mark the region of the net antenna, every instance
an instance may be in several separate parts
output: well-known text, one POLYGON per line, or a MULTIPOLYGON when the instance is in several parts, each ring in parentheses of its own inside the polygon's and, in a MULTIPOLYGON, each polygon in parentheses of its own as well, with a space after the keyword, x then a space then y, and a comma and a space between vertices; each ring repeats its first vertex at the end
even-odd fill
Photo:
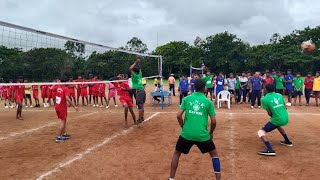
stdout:
POLYGON ((204 74, 204 70, 206 67, 203 62, 200 68, 193 67, 191 63, 190 66, 190 77, 192 77, 193 72, 196 71, 201 71, 201 75, 203 76, 204 74))
MULTIPOLYGON (((2 21, 0 21, 0 46, 12 49, 18 49, 24 52, 37 48, 54 48, 63 50, 68 52, 65 46, 67 42, 71 42, 77 45, 82 45, 82 52, 76 52, 79 57, 88 58, 93 52, 100 53, 104 53, 109 51, 113 51, 120 52, 143 57, 153 58, 158 61, 158 67, 159 71, 157 75, 152 77, 162 77, 163 64, 163 60, 161 55, 156 55, 150 54, 131 51, 120 48, 115 48, 107 45, 86 41, 53 33, 48 32, 35 29, 2 21)), ((42 84, 40 83, 32 83, 35 84, 42 84)))

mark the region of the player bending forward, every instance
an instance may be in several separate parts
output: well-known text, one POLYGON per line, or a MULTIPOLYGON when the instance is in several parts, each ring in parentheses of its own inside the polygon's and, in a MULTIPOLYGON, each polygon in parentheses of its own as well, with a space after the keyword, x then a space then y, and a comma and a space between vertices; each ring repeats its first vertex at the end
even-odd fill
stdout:
POLYGON ((278 130, 282 135, 284 137, 284 141, 280 141, 280 144, 287 146, 293 146, 292 142, 291 142, 286 134, 286 133, 282 127, 283 126, 287 125, 289 121, 288 114, 287 110, 285 106, 285 102, 281 94, 275 93, 274 90, 275 88, 273 84, 267 84, 266 87, 267 95, 262 99, 262 103, 263 109, 265 109, 268 113, 271 118, 269 122, 260 130, 258 131, 258 135, 262 140, 265 144, 267 148, 267 150, 261 151, 258 153, 261 155, 271 156, 275 156, 276 154, 267 138, 266 137, 266 133, 273 131, 274 129, 278 129, 278 130))
MULTIPOLYGON (((57 93, 56 91, 55 104, 55 108, 58 119, 62 120, 61 121, 61 123, 59 133, 57 137, 56 138, 56 142, 59 142, 64 141, 70 138, 70 134, 69 136, 66 132, 67 111, 67 102, 74 107, 76 111, 78 111, 78 107, 76 107, 74 103, 70 98, 68 87, 67 87, 64 85, 59 85, 56 87, 57 93)), ((65 77, 60 78, 61 82, 67 82, 69 78, 65 77)))
MULTIPOLYGON (((131 99, 129 94, 130 86, 129 86, 127 81, 123 81, 125 82, 115 82, 113 83, 116 89, 118 96, 120 97, 119 100, 124 107, 125 107, 124 111, 125 119, 125 125, 127 128, 127 124, 128 110, 129 110, 131 114, 135 125, 137 124, 136 117, 133 110, 133 104, 132 99, 131 99)), ((124 80, 124 76, 123 78, 120 74, 117 78, 119 80, 124 80)))
POLYGON ((213 102, 206 98, 205 94, 206 90, 206 82, 201 79, 197 79, 194 84, 196 92, 191 95, 184 98, 177 116, 178 121, 182 129, 181 133, 176 145, 176 149, 173 155, 171 165, 171 169, 170 176, 169 180, 173 180, 175 176, 179 161, 181 153, 188 154, 192 146, 196 144, 202 153, 209 153, 212 159, 213 168, 215 173, 216 179, 219 180, 221 179, 220 168, 220 162, 216 148, 212 139, 213 137, 213 132, 216 126, 215 111, 214 107, 213 102), (211 121, 210 132, 207 130, 208 124, 208 116, 210 116, 211 121), (183 121, 182 116, 185 111, 185 117, 183 121))

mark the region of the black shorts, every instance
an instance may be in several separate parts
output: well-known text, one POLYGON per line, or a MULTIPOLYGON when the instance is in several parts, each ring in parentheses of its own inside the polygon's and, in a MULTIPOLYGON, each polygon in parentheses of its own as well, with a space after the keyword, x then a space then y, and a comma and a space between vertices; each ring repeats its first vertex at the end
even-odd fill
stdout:
POLYGON ((283 89, 276 89, 275 92, 281 94, 283 94, 283 89))
POLYGON ((142 90, 137 90, 136 93, 136 101, 138 105, 140 104, 142 104, 140 105, 145 104, 146 100, 146 93, 144 89, 142 90))
POLYGON ((214 92, 214 88, 207 88, 207 93, 212 92, 210 93, 214 92))
POLYGON ((176 147, 176 151, 177 151, 184 154, 188 154, 190 150, 193 145, 196 145, 202 153, 206 153, 212 151, 216 149, 215 146, 215 145, 211 138, 207 141, 202 142, 192 141, 186 139, 180 136, 177 142, 176 147))
POLYGON ((303 95, 302 91, 294 91, 294 95, 295 97, 298 96, 302 96, 303 95))
POLYGON ((279 127, 280 126, 277 126, 273 124, 270 122, 269 122, 263 126, 262 129, 263 130, 266 132, 270 132, 279 127))
POLYGON ((234 95, 234 90, 228 90, 231 95, 234 95))
POLYGON ((293 90, 291 89, 286 89, 286 94, 288 95, 292 95, 293 94, 293 90))
POLYGON ((25 99, 31 99, 31 94, 25 94, 25 99))
POLYGON ((320 95, 320 91, 313 91, 313 95, 320 95))

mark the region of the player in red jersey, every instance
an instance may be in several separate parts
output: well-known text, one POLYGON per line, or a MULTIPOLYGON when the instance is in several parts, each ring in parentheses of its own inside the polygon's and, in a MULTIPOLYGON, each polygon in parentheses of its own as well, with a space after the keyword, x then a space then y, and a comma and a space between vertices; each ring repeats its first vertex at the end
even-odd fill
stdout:
MULTIPOLYGON (((88 97, 87 86, 88 88, 87 84, 78 84, 78 88, 80 89, 80 95, 82 98, 82 102, 83 106, 87 105, 88 103, 88 97), (84 99, 85 101, 86 99, 86 105, 85 103, 84 99)), ((79 76, 77 82, 84 82, 84 78, 83 80, 82 76, 79 76)), ((78 99, 78 105, 79 103, 79 97, 78 99)))
MULTIPOLYGON (((81 93, 80 85, 78 84, 76 85, 77 97, 77 105, 79 105, 79 101, 81 93)), ((82 80, 82 76, 79 75, 77 80, 74 81, 76 82, 80 82, 82 80)))
POLYGON ((43 106, 45 107, 49 106, 46 104, 47 93, 48 85, 42 85, 40 86, 41 92, 41 97, 43 101, 43 106))
MULTIPOLYGON (((136 117, 133 110, 133 105, 132 100, 129 95, 130 86, 129 86, 127 81, 123 81, 125 82, 114 82, 114 85, 115 87, 121 103, 125 108, 124 110, 125 120, 125 125, 127 128, 127 122, 128 110, 129 110, 131 114, 135 125, 137 125, 136 117)), ((117 78, 113 78, 115 79, 122 80, 126 79, 123 76, 119 75, 118 75, 117 78)), ((113 80, 112 78, 111 80, 113 80)))
MULTIPOLYGON (((93 107, 99 107, 98 102, 98 97, 99 93, 98 90, 99 84, 97 83, 93 84, 92 85, 92 90, 93 102, 93 104, 94 102, 93 107)), ((96 75, 95 74, 91 82, 98 82, 98 76, 96 75)))
POLYGON ((1 86, 0 90, 2 91, 1 93, 2 95, 3 100, 4 98, 4 108, 8 109, 11 104, 10 100, 8 98, 8 86, 1 86), (8 104, 7 103, 8 100, 8 104), (9 106, 7 105, 9 104, 9 106))
MULTIPOLYGON (((14 87, 14 96, 15 102, 17 105, 18 106, 16 115, 16 119, 23 120, 22 115, 22 105, 25 94, 24 95, 25 90, 23 85, 17 85, 15 86, 14 87)), ((23 81, 22 77, 18 77, 17 83, 19 84, 19 83, 23 82, 23 81)))
POLYGON ((47 106, 45 107, 47 107, 51 106, 52 92, 52 85, 48 85, 47 90, 47 106))
MULTIPOLYGON (((76 104, 75 91, 75 89, 76 85, 74 84, 69 84, 68 87, 69 91, 69 95, 70 99, 75 103, 73 104, 76 104)), ((69 79, 69 82, 74 82, 73 78, 71 76, 69 79)))
POLYGON ((103 101, 104 99, 107 105, 107 100, 105 91, 106 85, 105 83, 101 82, 99 83, 98 84, 98 97, 99 95, 101 102, 101 106, 99 107, 103 107, 104 106, 103 101))
MULTIPOLYGON (((94 84, 88 84, 89 90, 89 105, 91 105, 93 95, 93 91, 92 91, 94 84)), ((89 74, 89 78, 88 82, 93 82, 93 75, 91 74, 89 74)))
MULTIPOLYGON (((35 99, 36 104, 35 108, 36 107, 40 108, 39 95, 39 86, 37 85, 32 85, 33 98, 35 99)), ((35 82, 33 81, 32 81, 33 83, 35 82)))
MULTIPOLYGON (((13 93, 14 95, 14 86, 8 86, 7 89, 8 93, 7 91, 8 95, 8 100, 10 105, 11 103, 10 108, 14 108, 13 104, 14 102, 13 93)), ((9 83, 13 83, 13 80, 9 80, 9 83)))
MULTIPOLYGON (((56 85, 55 87, 56 91, 55 104, 55 108, 58 119, 62 120, 61 121, 61 123, 58 135, 56 138, 56 142, 59 142, 64 141, 70 138, 70 134, 69 136, 66 132, 67 111, 67 102, 74 107, 77 112, 79 110, 70 98, 69 95, 69 90, 67 86, 65 85, 56 85)), ((68 80, 68 78, 64 76, 59 80, 62 82, 67 82, 68 80)))

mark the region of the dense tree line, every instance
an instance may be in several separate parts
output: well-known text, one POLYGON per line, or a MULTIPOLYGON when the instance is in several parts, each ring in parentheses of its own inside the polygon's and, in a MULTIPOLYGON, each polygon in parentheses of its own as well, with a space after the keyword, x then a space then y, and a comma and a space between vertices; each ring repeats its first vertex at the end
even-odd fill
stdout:
MULTIPOLYGON (((173 41, 158 47, 151 54, 159 54, 163 56, 163 71, 164 77, 173 72, 177 75, 188 74, 190 62, 195 67, 201 67, 202 62, 214 72, 222 71, 226 73, 233 72, 237 73, 248 70, 257 70, 274 69, 283 71, 289 68, 304 74, 309 71, 315 72, 320 69, 320 54, 318 50, 312 53, 302 53, 300 47, 301 42, 308 40, 312 40, 319 48, 320 32, 320 26, 315 28, 308 27, 303 30, 296 30, 289 34, 283 37, 276 33, 271 37, 269 42, 257 45, 251 45, 236 36, 225 31, 202 39, 198 36, 191 45, 183 41, 173 41)), ((86 47, 84 44, 68 41, 63 49, 47 48, 36 48, 26 51, 16 48, 8 48, 0 45, 0 77, 6 80, 13 79, 20 75, 36 81, 50 81, 62 75, 66 75, 76 77, 79 75, 97 74, 106 79, 114 76, 120 73, 127 73, 128 68, 137 56, 115 51, 107 51, 103 53, 94 52, 89 55, 85 55, 86 47)), ((143 74, 147 76, 159 74, 158 64, 160 60, 153 58, 140 57, 142 61, 143 74)), ((139 38, 133 37, 125 46, 121 48, 142 53, 148 52, 147 45, 142 42, 139 38)))

